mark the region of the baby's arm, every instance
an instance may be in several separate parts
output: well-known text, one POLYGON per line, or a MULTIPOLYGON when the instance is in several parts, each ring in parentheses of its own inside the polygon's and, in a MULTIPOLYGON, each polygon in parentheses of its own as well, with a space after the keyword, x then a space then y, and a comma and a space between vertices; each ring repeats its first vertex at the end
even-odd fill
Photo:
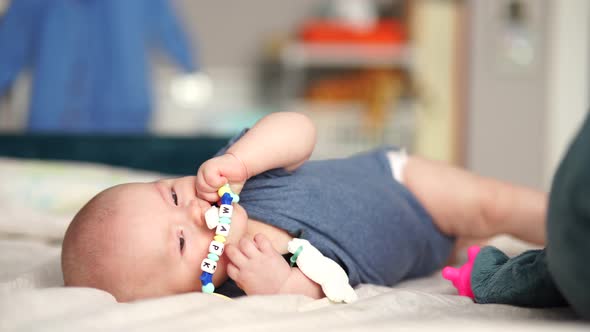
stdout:
POLYGON ((316 131, 312 122, 304 114, 287 112, 278 112, 266 116, 259 121, 241 138, 230 147, 224 155, 213 158, 201 165, 197 174, 197 190, 200 197, 209 201, 215 201, 217 197, 217 189, 226 183, 231 183, 235 193, 239 193, 243 184, 248 178, 268 170, 282 167, 293 171, 309 158, 315 145, 316 137, 316 131))
POLYGON ((308 296, 317 299, 324 297, 321 286, 309 279, 297 268, 291 268, 281 255, 273 248, 269 240, 263 234, 257 234, 254 238, 254 242, 244 238, 240 241, 239 245, 228 245, 225 250, 227 256, 230 260, 227 269, 228 274, 248 295, 277 294, 299 294, 308 296))
POLYGON ((266 116, 259 121, 239 140, 229 148, 227 152, 238 156, 246 165, 250 177, 271 169, 283 167, 289 170, 295 169, 308 159, 312 152, 316 142, 316 130, 314 125, 308 117, 300 113, 284 112, 278 112, 266 116))

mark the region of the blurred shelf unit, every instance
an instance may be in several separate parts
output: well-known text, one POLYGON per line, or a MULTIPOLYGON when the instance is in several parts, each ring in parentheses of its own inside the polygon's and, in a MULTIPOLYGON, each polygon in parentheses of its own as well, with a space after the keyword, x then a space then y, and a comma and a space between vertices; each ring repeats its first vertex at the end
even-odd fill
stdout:
POLYGON ((415 113, 411 102, 402 102, 387 112, 380 123, 376 124, 369 120, 362 104, 358 103, 334 103, 293 101, 286 110, 304 113, 309 116, 317 127, 317 143, 311 159, 319 159, 343 157, 382 146, 396 146, 404 148, 409 151, 413 150, 415 130, 415 113))
POLYGON ((318 67, 327 68, 344 68, 348 67, 359 68, 410 68, 412 64, 412 48, 408 45, 366 44, 367 45, 336 43, 326 44, 316 43, 289 42, 282 49, 280 55, 280 62, 286 69, 293 68, 297 69, 318 67))
POLYGON ((381 44, 309 43, 293 41, 285 44, 279 54, 279 101, 281 109, 304 112, 311 117, 318 127, 318 143, 312 158, 322 158, 341 157, 384 145, 397 145, 412 150, 414 140, 415 126, 414 102, 410 90, 413 61, 412 48, 409 44, 381 44))

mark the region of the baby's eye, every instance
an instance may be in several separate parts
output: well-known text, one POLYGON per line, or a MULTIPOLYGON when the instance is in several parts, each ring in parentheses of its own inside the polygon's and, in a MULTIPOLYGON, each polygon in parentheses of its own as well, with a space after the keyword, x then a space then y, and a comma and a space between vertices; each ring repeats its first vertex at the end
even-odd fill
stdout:
POLYGON ((176 193, 173 189, 171 192, 171 193, 173 200, 174 204, 178 206, 178 198, 176 193))
POLYGON ((179 241, 180 251, 183 252, 185 244, 185 240, 182 234, 181 234, 179 238, 179 241))

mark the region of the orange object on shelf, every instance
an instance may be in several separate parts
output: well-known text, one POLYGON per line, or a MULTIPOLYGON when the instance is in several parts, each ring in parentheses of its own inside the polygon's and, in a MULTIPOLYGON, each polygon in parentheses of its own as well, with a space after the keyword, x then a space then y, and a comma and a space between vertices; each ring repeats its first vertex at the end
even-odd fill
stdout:
POLYGON ((365 121, 365 129, 381 135, 383 130, 387 111, 388 104, 396 105, 405 88, 404 84, 407 84, 404 72, 379 69, 370 69, 357 73, 344 75, 334 78, 324 78, 310 85, 307 90, 305 95, 305 99, 312 102, 336 102, 357 101, 362 103, 366 106, 365 121))
POLYGON ((302 41, 310 43, 353 43, 376 44, 404 44, 407 40, 407 32, 405 27, 401 22, 394 20, 389 19, 378 21, 373 28, 365 29, 359 28, 341 21, 331 20, 312 20, 304 23, 300 30, 300 37, 302 41))

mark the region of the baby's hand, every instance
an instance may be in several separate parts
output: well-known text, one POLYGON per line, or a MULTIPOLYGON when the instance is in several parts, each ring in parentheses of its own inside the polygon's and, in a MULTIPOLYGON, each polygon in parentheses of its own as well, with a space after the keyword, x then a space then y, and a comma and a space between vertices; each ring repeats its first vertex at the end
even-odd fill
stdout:
POLYGON ((227 269, 228 276, 234 280, 248 295, 261 294, 277 294, 289 277, 291 270, 290 266, 284 259, 272 246, 269 240, 263 234, 257 234, 254 238, 254 242, 243 237, 238 245, 228 245, 225 250, 226 255, 230 260, 227 269))
POLYGON ((240 192, 247 178, 244 166, 239 159, 230 154, 225 154, 208 160, 201 165, 197 173, 196 186, 197 192, 197 196, 209 202, 216 202, 220 199, 217 193, 218 189, 229 182, 233 192, 238 193, 240 192))

